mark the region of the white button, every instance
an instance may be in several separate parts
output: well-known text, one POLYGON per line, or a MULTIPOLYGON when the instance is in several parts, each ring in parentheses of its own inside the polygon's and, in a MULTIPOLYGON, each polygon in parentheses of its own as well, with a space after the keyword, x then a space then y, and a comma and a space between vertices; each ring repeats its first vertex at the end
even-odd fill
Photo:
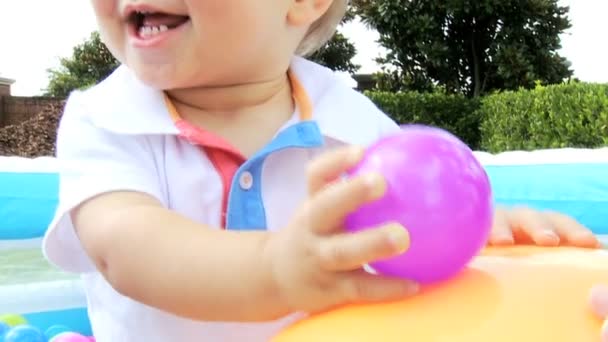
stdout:
POLYGON ((253 185, 253 177, 251 173, 247 171, 241 173, 239 180, 240 187, 244 190, 250 190, 253 185))

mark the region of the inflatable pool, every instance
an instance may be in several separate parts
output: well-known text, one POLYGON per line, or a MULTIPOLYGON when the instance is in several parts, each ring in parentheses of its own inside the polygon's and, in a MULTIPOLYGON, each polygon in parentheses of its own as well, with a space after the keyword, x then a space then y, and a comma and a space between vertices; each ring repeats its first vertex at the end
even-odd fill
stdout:
POLYGON ((58 180, 57 169, 54 158, 27 159, 12 157, 0 157, 0 319, 4 315, 20 316, 30 325, 38 328, 43 332, 55 330, 60 326, 67 330, 84 335, 91 335, 91 329, 86 310, 86 299, 80 280, 77 276, 59 271, 46 261, 41 250, 41 239, 53 215, 57 202, 58 180))
MULTIPOLYGON (((86 300, 79 278, 55 269, 45 261, 40 251, 40 241, 53 215, 57 202, 58 181, 57 166, 53 158, 26 159, 13 157, 0 157, 0 315, 7 313, 23 315, 28 322, 44 330, 60 324, 84 335, 90 334, 91 330, 86 311, 86 300)), ((608 234, 608 148, 598 149, 564 149, 527 152, 511 152, 494 155, 483 153, 476 154, 488 170, 496 202, 505 205, 525 205, 544 210, 556 210, 571 215, 594 231, 603 241, 608 234)), ((281 341, 295 341, 299 339, 284 339, 281 341)))
POLYGON ((603 238, 608 232, 608 147, 598 149, 562 149, 542 150, 527 152, 522 151, 506 152, 495 155, 484 153, 477 153, 478 158, 484 165, 490 178, 496 203, 507 205, 526 205, 541 210, 549 210, 558 211, 569 215, 581 222, 603 238))

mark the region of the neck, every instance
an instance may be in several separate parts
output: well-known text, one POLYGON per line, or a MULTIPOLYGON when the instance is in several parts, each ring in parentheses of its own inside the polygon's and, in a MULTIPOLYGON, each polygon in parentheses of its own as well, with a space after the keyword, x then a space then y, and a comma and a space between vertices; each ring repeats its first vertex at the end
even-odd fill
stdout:
POLYGON ((185 107, 191 110, 207 114, 239 114, 254 108, 271 104, 277 101, 284 101, 285 98, 291 100, 291 87, 287 73, 278 77, 267 81, 211 87, 200 87, 184 89, 178 89, 167 91, 167 94, 177 107, 185 107))

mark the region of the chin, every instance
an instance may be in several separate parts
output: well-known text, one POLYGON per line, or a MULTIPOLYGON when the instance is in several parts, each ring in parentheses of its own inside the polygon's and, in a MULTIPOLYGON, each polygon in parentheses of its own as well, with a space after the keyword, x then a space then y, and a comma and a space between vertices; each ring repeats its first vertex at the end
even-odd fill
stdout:
POLYGON ((157 89, 162 90, 166 90, 178 87, 180 87, 180 83, 178 78, 173 70, 168 70, 165 68, 154 66, 139 67, 137 66, 130 66, 133 71, 138 79, 148 86, 157 89))
POLYGON ((180 69, 173 65, 143 64, 132 63, 128 65, 134 72, 137 78, 147 85, 155 89, 164 90, 171 90, 215 86, 217 87, 231 85, 242 81, 242 76, 237 75, 233 76, 220 73, 208 72, 198 70, 180 69))

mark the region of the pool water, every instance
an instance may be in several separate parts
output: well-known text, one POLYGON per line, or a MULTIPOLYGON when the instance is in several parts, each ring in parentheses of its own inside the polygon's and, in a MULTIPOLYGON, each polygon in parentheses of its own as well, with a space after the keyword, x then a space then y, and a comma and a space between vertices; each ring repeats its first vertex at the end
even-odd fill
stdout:
MULTIPOLYGON (((0 315, 4 313, 15 313, 23 315, 29 323, 43 330, 56 325, 61 325, 69 327, 74 331, 86 335, 92 335, 92 332, 86 309, 86 298, 78 275, 63 272, 47 262, 43 255, 39 243, 28 246, 22 246, 18 248, 8 248, 0 245, 0 315)), ((608 235, 599 236, 604 248, 608 248, 608 235)))
MULTIPOLYGON (((63 272, 52 265, 48 263, 39 247, 31 247, 29 248, 5 249, 0 249, 0 287, 12 285, 39 283, 63 281, 78 281, 78 275, 63 272)), ((608 248, 608 235, 600 235, 599 238, 604 248, 608 248)))
POLYGON ((61 280, 74 280, 79 278, 76 275, 63 272, 48 263, 45 259, 40 248, 29 248, 27 249, 14 249, 0 250, 0 286, 37 283, 44 282, 49 282, 61 280))
POLYGON ((0 251, 0 314, 19 314, 24 316, 28 323, 44 331, 53 325, 61 325, 69 327, 73 331, 88 335, 92 333, 86 310, 86 298, 79 277, 75 274, 63 272, 46 261, 39 244, 32 244, 15 248, 8 247, 4 243, 0 251))

